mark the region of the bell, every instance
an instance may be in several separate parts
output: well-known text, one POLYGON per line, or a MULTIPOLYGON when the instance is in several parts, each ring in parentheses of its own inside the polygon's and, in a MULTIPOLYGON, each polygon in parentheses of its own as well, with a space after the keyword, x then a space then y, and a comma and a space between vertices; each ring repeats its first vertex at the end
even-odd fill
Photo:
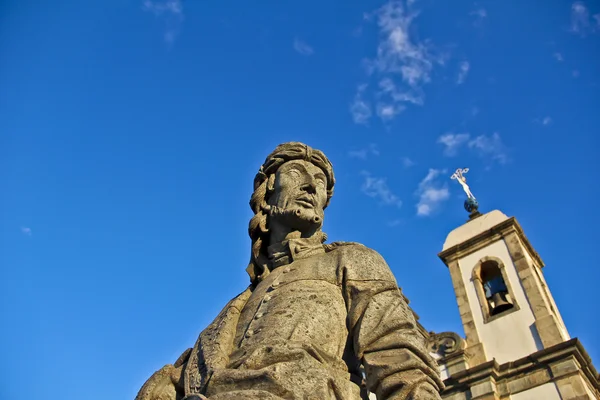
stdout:
POLYGON ((495 315, 507 310, 513 307, 513 305, 507 297, 508 292, 503 291, 497 292, 492 295, 491 299, 494 305, 491 314, 495 315))

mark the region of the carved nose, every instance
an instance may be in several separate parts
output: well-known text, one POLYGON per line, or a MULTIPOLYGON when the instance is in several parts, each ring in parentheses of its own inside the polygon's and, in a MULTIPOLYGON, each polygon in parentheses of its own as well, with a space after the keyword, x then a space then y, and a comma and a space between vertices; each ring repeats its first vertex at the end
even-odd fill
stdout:
POLYGON ((305 191, 312 194, 316 193, 316 185, 315 183, 311 181, 304 184, 301 188, 305 191))

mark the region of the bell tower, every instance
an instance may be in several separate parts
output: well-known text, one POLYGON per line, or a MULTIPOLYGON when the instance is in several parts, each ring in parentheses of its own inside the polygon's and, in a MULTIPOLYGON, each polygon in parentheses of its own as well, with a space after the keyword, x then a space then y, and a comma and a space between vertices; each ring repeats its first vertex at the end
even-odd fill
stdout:
POLYGON ((473 366, 494 359, 499 363, 512 361, 571 339, 544 279, 542 270, 544 264, 529 242, 517 220, 497 210, 481 215, 475 208, 468 222, 452 231, 447 237, 440 256, 448 267, 453 283, 467 342, 466 352, 469 356, 469 365, 473 366))
MULTIPOLYGON (((452 176, 463 188, 467 196, 464 206, 469 213, 469 220, 449 233, 439 256, 449 270, 466 338, 463 354, 447 366, 453 384, 448 385, 447 394, 460 387, 470 387, 470 399, 499 399, 509 395, 514 399, 597 399, 600 394, 598 375, 589 360, 570 364, 570 374, 559 374, 560 366, 570 363, 559 354, 561 348, 575 347, 586 354, 578 339, 571 339, 544 277, 543 271, 544 263, 529 241, 517 220, 496 209, 482 215, 478 210, 478 203, 467 185, 465 175, 468 169, 458 169, 452 176), (521 371, 521 378, 516 377, 516 366, 530 363, 529 372, 521 371), (553 360, 547 355, 557 353, 553 360), (531 374, 525 380, 522 374, 531 374)), ((456 398, 448 395, 443 398, 456 398)))

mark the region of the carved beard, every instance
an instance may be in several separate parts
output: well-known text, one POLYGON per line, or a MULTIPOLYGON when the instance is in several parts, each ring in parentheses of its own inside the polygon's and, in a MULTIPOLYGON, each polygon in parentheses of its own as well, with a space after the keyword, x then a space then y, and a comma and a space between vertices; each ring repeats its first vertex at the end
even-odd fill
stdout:
POLYGON ((269 216, 284 222, 289 226, 293 228, 304 232, 309 230, 316 231, 322 226, 323 218, 317 214, 314 210, 307 209, 300 207, 286 208, 282 208, 275 206, 271 206, 269 212, 269 216))

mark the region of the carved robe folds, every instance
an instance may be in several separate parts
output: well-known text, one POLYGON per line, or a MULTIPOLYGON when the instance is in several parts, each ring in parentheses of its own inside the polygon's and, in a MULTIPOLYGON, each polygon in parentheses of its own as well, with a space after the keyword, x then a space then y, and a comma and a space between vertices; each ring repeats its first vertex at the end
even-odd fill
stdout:
MULTIPOLYGON (((231 302, 208 328, 203 332, 183 367, 180 382, 173 378, 173 400, 195 393, 202 394, 212 400, 253 399, 316 399, 358 400, 362 398, 359 384, 362 379, 359 368, 361 363, 365 367, 367 388, 381 400, 423 400, 440 399, 438 391, 443 385, 438 377, 437 366, 428 354, 412 314, 398 289, 397 284, 388 266, 378 253, 361 245, 344 245, 327 252, 322 245, 312 245, 305 239, 293 239, 270 251, 274 258, 271 272, 252 290, 247 290, 231 302)), ((152 377, 141 390, 137 400, 158 400, 150 391, 142 392, 151 382, 152 377)))

